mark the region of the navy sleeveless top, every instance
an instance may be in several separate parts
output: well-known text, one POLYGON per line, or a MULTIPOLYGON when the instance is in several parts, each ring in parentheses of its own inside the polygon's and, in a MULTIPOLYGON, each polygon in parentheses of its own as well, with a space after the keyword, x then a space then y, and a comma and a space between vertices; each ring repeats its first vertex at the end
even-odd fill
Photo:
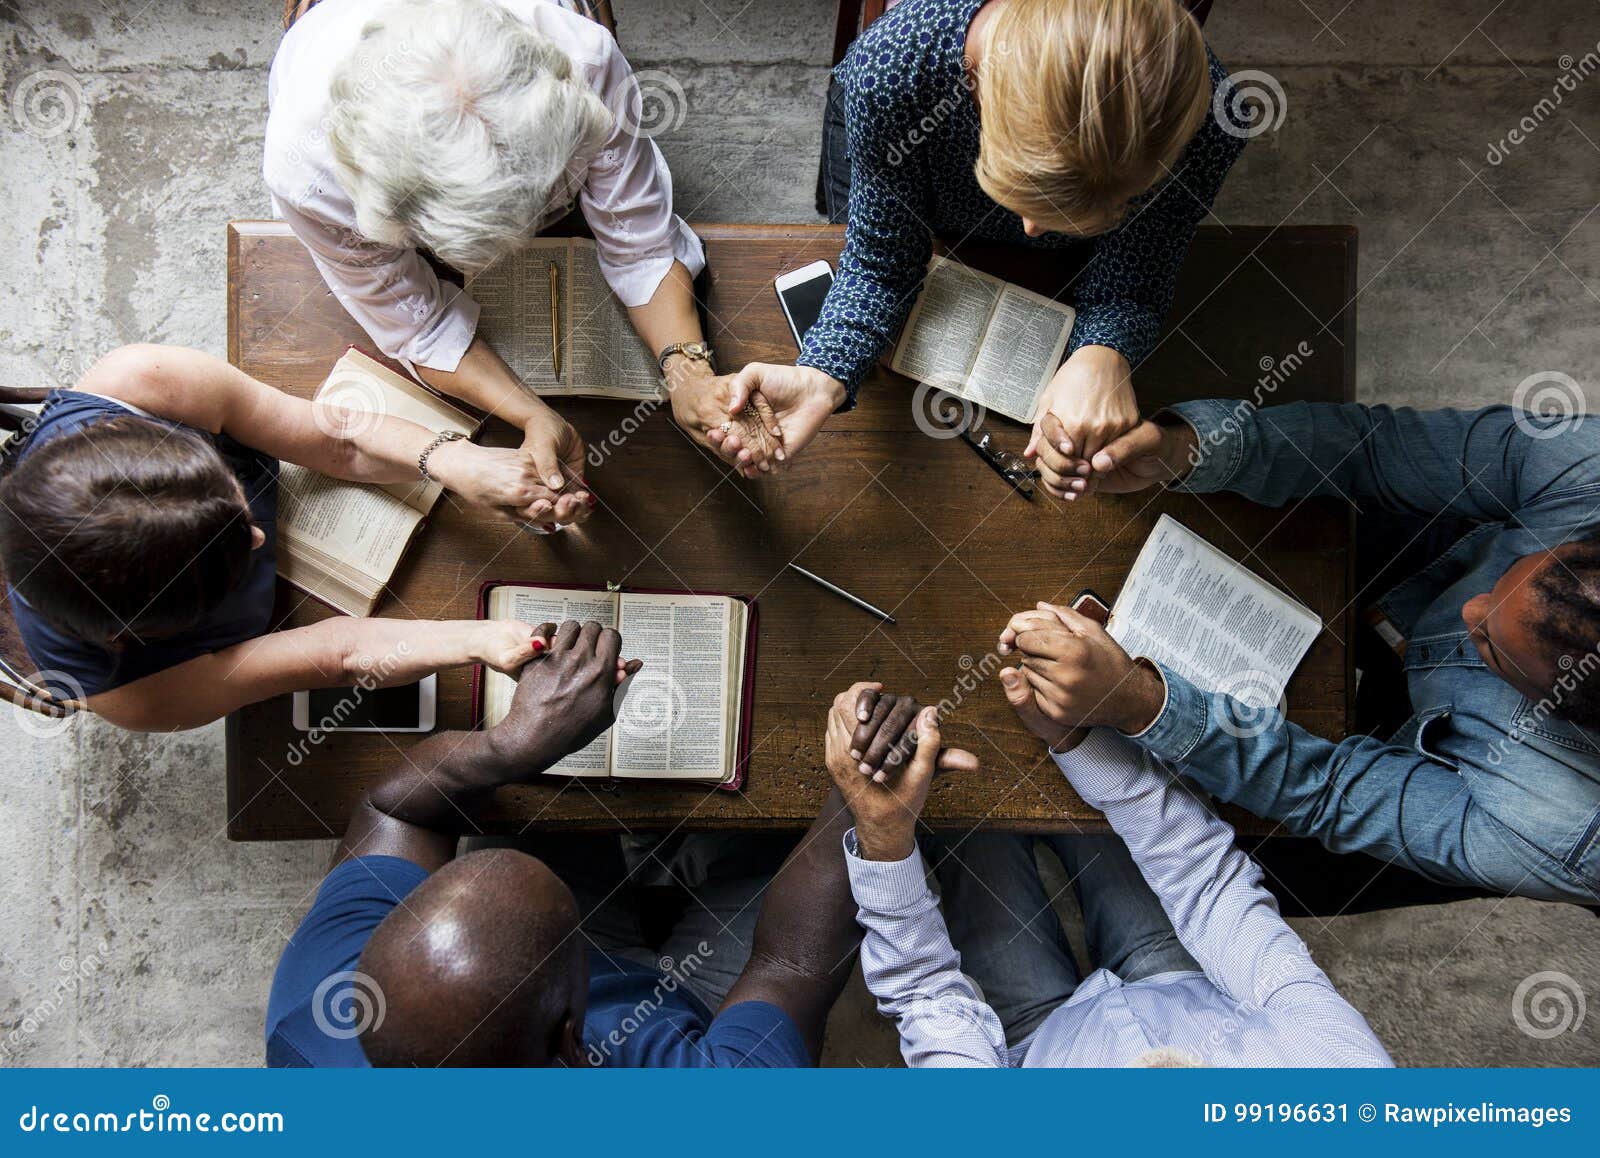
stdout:
MULTIPOLYGON (((35 679, 57 696, 68 699, 102 693, 265 633, 271 621, 276 573, 275 544, 278 462, 226 436, 197 432, 213 444, 240 481, 256 524, 266 536, 263 546, 253 551, 243 579, 204 620, 179 635, 146 643, 130 642, 115 648, 78 639, 51 625, 11 587, 9 592, 20 635, 39 672, 35 679)), ((76 390, 52 390, 41 410, 35 427, 17 451, 17 462, 51 439, 118 417, 143 415, 117 401, 76 390)), ((182 427, 180 423, 154 416, 144 419, 168 427, 182 427)))

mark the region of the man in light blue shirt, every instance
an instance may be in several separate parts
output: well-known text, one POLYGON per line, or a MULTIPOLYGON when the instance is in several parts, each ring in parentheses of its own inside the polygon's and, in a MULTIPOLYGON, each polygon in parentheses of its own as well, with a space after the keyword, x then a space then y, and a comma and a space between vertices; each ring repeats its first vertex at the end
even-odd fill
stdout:
MULTIPOLYGON (((835 758, 854 721, 830 718, 828 766, 856 822, 845 838, 845 854, 864 938, 860 955, 867 986, 899 1031, 903 1055, 910 1066, 1077 1066, 1172 1065, 1389 1066, 1391 1060, 1360 1014, 1345 1002, 1280 915, 1255 863, 1235 846, 1233 830, 1171 772, 1107 729, 1089 735, 1058 725, 1041 711, 1032 682, 1010 667, 1000 676, 1008 697, 1025 725, 1049 744, 1062 771, 1084 799, 1103 810, 1126 849, 1101 848, 1103 857, 1131 857, 1142 880, 1127 881, 1102 900, 1139 915, 1152 895, 1179 949, 1154 949, 1166 964, 1115 971, 1103 966, 1075 985, 1060 983, 1071 967, 1057 926, 1054 937, 1007 936, 1003 921, 987 921, 987 939, 1012 957, 1013 969, 995 969, 995 945, 964 942, 982 967, 969 960, 964 973, 917 848, 916 831, 941 741, 932 708, 915 718, 916 754, 902 773, 880 778, 863 776, 855 760, 835 758), (1008 1018, 984 999, 994 987, 1017 984, 1019 971, 1049 1004, 1010 1001, 1008 1018)), ((990 879, 989 906, 1029 908, 1027 883, 1037 888, 1037 873, 1029 859, 990 879)), ((979 837, 954 847, 949 855, 964 860, 977 844, 990 865, 995 841, 1026 848, 1016 837, 979 837)), ((1013 911, 1033 932, 1039 915, 1013 911)), ((961 904, 946 893, 947 909, 961 904)))
POLYGON ((1392 557, 1429 526, 1457 520, 1466 534, 1387 592, 1379 590, 1368 620, 1401 659, 1411 715, 1394 732, 1329 741, 1276 717, 1246 724, 1230 696, 1201 690, 1169 669, 1130 657, 1097 625, 1087 622, 1068 651, 1044 661, 1075 673, 1083 694, 1065 696, 1052 706, 1063 722, 1113 725, 1209 793, 1320 841, 1335 852, 1363 852, 1407 867, 1434 881, 1591 905, 1600 899, 1600 419, 1492 407, 1473 412, 1298 403, 1257 410, 1246 402, 1186 402, 1142 424, 1095 458, 1099 488, 1124 493, 1164 482, 1190 492, 1231 491, 1268 506, 1289 506, 1314 495, 1342 498, 1358 506, 1362 522, 1408 517, 1416 529, 1384 546, 1392 557))

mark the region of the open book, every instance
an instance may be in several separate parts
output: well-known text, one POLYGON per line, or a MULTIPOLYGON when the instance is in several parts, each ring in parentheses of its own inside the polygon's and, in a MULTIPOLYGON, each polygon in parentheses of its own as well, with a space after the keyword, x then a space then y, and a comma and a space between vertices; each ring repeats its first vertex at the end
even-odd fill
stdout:
MULTIPOLYGON (((443 489, 436 483, 366 484, 335 480, 298 464, 280 464, 277 543, 278 573, 282 578, 342 612, 354 616, 370 616, 408 546, 443 489)), ((442 399, 352 348, 336 364, 314 398, 355 410, 409 420, 436 432, 452 430, 470 438, 481 424, 442 399)))
MULTIPOLYGON (((480 596, 480 616, 490 619, 513 619, 528 623, 594 620, 622 634, 624 659, 642 658, 645 667, 626 684, 614 726, 591 743, 546 771, 558 775, 687 781, 739 788, 748 754, 756 614, 754 602, 735 596, 661 592, 629 592, 496 582, 486 584, 480 596)), ((480 687, 480 717, 487 727, 498 723, 508 713, 517 682, 509 676, 484 668, 480 687)))
POLYGON ((1033 422, 1041 394, 1059 368, 1075 319, 1075 311, 1069 306, 940 256, 931 260, 921 294, 914 305, 894 351, 891 369, 1023 423, 1033 422))
POLYGON ((481 307, 477 333, 508 363, 526 389, 543 396, 579 395, 634 400, 663 396, 659 364, 634 331, 625 309, 606 283, 598 262, 595 242, 584 238, 539 238, 470 279, 465 287, 481 307), (556 331, 552 331, 550 266, 557 267, 556 331), (558 376, 554 355, 557 332, 562 344, 558 376))
POLYGON ((1163 514, 1143 547, 1113 607, 1107 629, 1130 655, 1142 655, 1166 665, 1203 690, 1225 692, 1253 709, 1278 706, 1288 681, 1319 633, 1323 623, 1314 612, 1255 575, 1171 517, 1163 514))

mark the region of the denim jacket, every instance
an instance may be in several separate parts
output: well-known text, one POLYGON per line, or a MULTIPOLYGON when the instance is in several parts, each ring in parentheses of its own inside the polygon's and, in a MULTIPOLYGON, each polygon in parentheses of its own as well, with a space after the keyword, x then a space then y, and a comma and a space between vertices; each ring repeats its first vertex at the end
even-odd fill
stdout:
POLYGON ((1136 740, 1210 792, 1341 852, 1358 850, 1401 863, 1432 879, 1532 897, 1594 903, 1600 899, 1600 736, 1560 718, 1560 701, 1581 679, 1600 678, 1600 649, 1561 658, 1562 678, 1547 698, 1533 702, 1485 668, 1460 614, 1467 599, 1487 590, 1519 558, 1600 533, 1600 418, 1544 419, 1501 405, 1474 412, 1298 403, 1258 410, 1234 401, 1210 400, 1176 406, 1198 435, 1199 461, 1179 489, 1196 492, 1232 491, 1265 505, 1282 506, 1307 496, 1342 496, 1370 515, 1376 508, 1415 516, 1463 519, 1479 524, 1436 561, 1383 596, 1377 606, 1407 641, 1404 660, 1413 716, 1389 739, 1355 735, 1335 744, 1284 721, 1242 738, 1226 695, 1205 692, 1166 669, 1168 695, 1161 714, 1136 740))

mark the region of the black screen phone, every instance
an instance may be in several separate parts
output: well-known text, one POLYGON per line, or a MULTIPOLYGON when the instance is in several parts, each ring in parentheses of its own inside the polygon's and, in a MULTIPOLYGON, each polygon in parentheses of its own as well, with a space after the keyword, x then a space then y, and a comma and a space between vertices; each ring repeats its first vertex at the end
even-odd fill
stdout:
POLYGON ((780 286, 777 290, 778 295, 797 347, 801 347, 806 333, 816 322, 820 315, 826 297, 833 283, 833 272, 823 265, 816 275, 796 284, 780 286))
POLYGON ((422 726, 422 694, 418 682, 405 685, 364 689, 358 687, 314 689, 308 692, 309 721, 327 730, 362 728, 388 731, 417 730, 422 726))

